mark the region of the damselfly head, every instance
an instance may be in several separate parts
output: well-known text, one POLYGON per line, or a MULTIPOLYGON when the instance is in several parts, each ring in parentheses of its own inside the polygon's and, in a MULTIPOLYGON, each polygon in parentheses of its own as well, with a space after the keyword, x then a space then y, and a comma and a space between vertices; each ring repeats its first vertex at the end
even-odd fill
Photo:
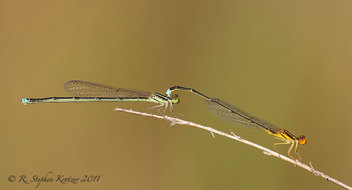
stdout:
POLYGON ((305 136, 303 135, 302 134, 299 138, 299 142, 301 145, 305 145, 307 142, 307 140, 305 136))
POLYGON ((177 94, 173 94, 171 98, 172 103, 174 104, 178 104, 180 101, 180 100, 177 94))

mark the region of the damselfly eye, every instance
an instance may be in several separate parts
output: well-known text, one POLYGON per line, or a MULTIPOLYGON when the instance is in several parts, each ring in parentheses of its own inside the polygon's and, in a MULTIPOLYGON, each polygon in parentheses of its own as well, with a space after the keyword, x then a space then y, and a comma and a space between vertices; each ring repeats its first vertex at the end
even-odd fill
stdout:
POLYGON ((303 145, 307 143, 307 140, 305 136, 303 135, 302 134, 299 138, 299 143, 303 145))
POLYGON ((181 101, 180 100, 177 94, 173 94, 175 95, 172 95, 172 99, 171 100, 173 104, 177 104, 181 101))

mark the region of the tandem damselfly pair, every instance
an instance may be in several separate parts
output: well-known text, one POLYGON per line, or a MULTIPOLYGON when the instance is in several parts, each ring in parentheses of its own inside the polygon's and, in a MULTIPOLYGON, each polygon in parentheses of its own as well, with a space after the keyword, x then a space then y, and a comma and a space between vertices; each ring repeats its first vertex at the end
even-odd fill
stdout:
POLYGON ((294 160, 296 159, 291 154, 292 149, 295 147, 295 153, 301 161, 302 160, 297 151, 298 143, 303 145, 307 143, 306 137, 302 135, 298 137, 294 135, 286 129, 280 128, 266 121, 256 117, 222 100, 218 98, 211 98, 191 88, 176 86, 168 89, 165 96, 159 93, 153 93, 137 90, 113 87, 105 85, 89 82, 77 80, 72 80, 64 83, 64 89, 75 97, 60 97, 38 98, 26 98, 21 100, 24 105, 39 103, 58 103, 81 102, 130 102, 141 101, 157 103, 160 104, 148 109, 159 108, 159 109, 164 108, 163 116, 168 106, 170 106, 170 111, 174 114, 172 105, 181 102, 177 94, 170 95, 172 92, 178 90, 191 92, 205 99, 205 105, 210 112, 216 116, 226 121, 239 126, 251 128, 259 128, 264 129, 267 133, 284 142, 278 143, 274 143, 274 147, 278 153, 276 145, 285 144, 291 144, 287 154, 294 160))

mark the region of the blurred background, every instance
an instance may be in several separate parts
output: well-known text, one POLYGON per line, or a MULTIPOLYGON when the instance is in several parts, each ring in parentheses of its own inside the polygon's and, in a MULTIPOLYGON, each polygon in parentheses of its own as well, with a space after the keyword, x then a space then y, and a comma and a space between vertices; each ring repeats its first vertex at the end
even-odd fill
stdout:
MULTIPOLYGON (((314 168, 351 186, 352 81, 352 14, 350 1, 297 1, 293 2, 263 1, 0 1, 0 65, 2 93, 0 140, 1 186, 5 189, 33 189, 39 184, 33 181, 28 184, 18 181, 21 175, 25 175, 29 181, 34 175, 56 179, 59 175, 82 179, 86 176, 101 176, 98 182, 60 183, 41 183, 38 188, 43 189, 267 189, 342 189, 336 185, 279 159, 267 156, 257 149, 220 136, 213 138, 209 132, 187 126, 170 127, 168 122, 114 111, 115 106, 145 112, 153 103, 79 103, 22 105, 20 99, 25 98, 41 98, 55 96, 69 96, 61 86, 67 81, 75 79, 99 83, 119 87, 136 89, 164 94, 168 88, 177 85, 191 87, 209 96, 220 98, 252 114, 290 131, 296 135, 305 134, 309 143, 298 148, 304 163, 312 162, 314 168), (10 175, 16 176, 16 182, 7 181, 10 175)), ((176 112, 184 114, 181 118, 228 132, 232 131, 237 135, 269 148, 273 138, 264 131, 239 127, 213 116, 204 105, 204 100, 190 93, 178 92, 182 102, 174 107, 176 112)), ((282 145, 278 148, 281 154, 287 155, 288 145, 282 145)))

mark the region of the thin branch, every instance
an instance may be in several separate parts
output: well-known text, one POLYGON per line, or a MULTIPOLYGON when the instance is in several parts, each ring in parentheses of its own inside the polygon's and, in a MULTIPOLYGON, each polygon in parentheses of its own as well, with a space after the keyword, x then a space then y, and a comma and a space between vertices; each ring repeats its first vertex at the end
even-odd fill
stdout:
POLYGON ((302 163, 297 160, 295 161, 289 158, 271 150, 237 136, 232 132, 231 131, 232 135, 226 133, 206 126, 201 125, 191 122, 167 116, 163 116, 155 115, 147 113, 139 112, 131 110, 116 108, 115 111, 125 112, 128 113, 145 116, 148 117, 152 117, 160 119, 164 119, 170 122, 171 122, 171 126, 173 126, 177 124, 182 125, 188 125, 190 126, 199 128, 210 132, 213 136, 214 138, 214 134, 216 134, 232 139, 236 140, 243 143, 259 149, 263 151, 264 154, 270 156, 274 156, 280 159, 293 164, 313 173, 316 176, 321 177, 338 185, 346 189, 352 190, 352 187, 349 186, 313 168, 312 164, 310 162, 310 166, 307 165, 302 163))

